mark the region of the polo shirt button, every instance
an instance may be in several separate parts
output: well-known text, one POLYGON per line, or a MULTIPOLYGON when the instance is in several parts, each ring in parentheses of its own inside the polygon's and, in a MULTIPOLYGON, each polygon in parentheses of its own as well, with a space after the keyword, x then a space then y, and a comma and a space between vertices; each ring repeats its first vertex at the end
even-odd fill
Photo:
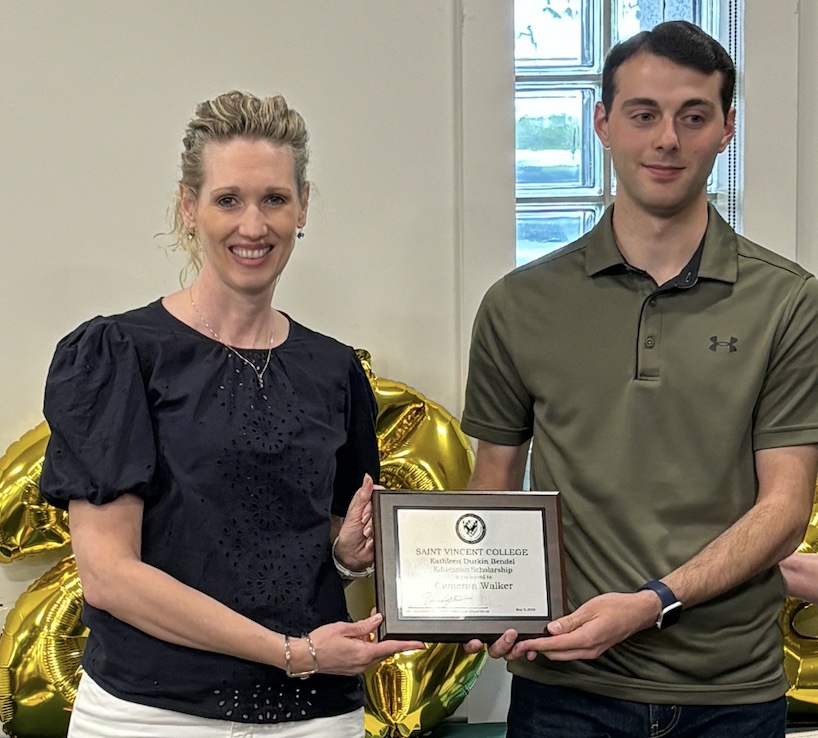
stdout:
POLYGON ((650 297, 649 303, 648 303, 650 307, 655 307, 657 304, 657 299, 656 297, 652 297, 651 299, 650 297))
POLYGON ((654 337, 650 336, 645 339, 644 344, 646 348, 653 348, 655 345, 655 341, 654 337))

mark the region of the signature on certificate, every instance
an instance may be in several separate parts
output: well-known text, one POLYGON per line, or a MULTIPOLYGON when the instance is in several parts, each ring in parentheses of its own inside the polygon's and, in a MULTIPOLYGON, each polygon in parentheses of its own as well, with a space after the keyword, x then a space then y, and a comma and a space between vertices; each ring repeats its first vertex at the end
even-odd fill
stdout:
POLYGON ((471 602, 473 598, 471 594, 447 592, 440 592, 432 590, 426 593, 424 597, 423 604, 427 606, 435 606, 448 605, 466 602, 471 602))

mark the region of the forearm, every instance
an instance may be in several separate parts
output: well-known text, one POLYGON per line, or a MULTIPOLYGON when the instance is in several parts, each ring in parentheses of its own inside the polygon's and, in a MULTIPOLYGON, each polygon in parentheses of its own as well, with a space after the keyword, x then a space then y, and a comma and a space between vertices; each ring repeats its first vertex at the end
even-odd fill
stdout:
POLYGON ((794 550, 802 540, 806 522, 801 516, 791 514, 771 505, 756 505, 736 523, 686 563, 662 579, 673 591, 686 608, 699 604, 730 590, 759 573, 769 568, 794 550))
POLYGON ((756 474, 758 481, 756 504, 734 524, 685 564, 663 578, 685 607, 691 607, 732 589, 753 576, 771 567, 796 549, 803 537, 808 521, 814 494, 818 448, 811 445, 762 450, 755 453, 756 474))
POLYGON ((165 573, 137 559, 123 559, 98 572, 79 571, 89 603, 140 630, 162 640, 182 646, 219 653, 284 668, 283 634, 276 633, 245 617, 205 594, 182 583, 165 573))
POLYGON ((468 485, 468 489, 478 491, 496 491, 518 490, 522 488, 526 463, 528 456, 529 441, 519 446, 503 446, 479 441, 477 451, 475 466, 468 485))

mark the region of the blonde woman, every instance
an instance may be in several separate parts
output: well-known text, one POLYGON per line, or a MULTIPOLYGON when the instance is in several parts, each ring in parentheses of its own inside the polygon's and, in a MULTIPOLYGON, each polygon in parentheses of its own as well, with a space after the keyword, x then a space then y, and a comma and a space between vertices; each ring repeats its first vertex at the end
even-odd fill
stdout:
POLYGON ((154 303, 117 316, 96 318, 75 329, 57 348, 46 385, 45 412, 52 431, 41 482, 43 494, 52 503, 69 509, 73 544, 86 602, 83 615, 90 630, 69 736, 76 738, 276 736, 325 736, 358 738, 363 735, 361 671, 385 657, 421 643, 373 641, 380 616, 348 623, 341 576, 363 575, 372 563, 371 491, 378 472, 374 396, 351 348, 307 328, 271 306, 276 285, 307 222, 307 128, 281 96, 263 99, 233 91, 198 106, 185 134, 176 211, 176 233, 197 275, 191 285, 154 303))

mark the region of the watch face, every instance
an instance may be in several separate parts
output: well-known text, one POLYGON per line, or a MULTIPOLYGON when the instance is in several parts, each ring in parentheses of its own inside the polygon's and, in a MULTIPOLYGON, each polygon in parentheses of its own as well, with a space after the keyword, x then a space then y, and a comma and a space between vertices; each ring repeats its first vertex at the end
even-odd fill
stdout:
POLYGON ((672 604, 664 608, 661 612, 658 620, 656 624, 659 629, 665 629, 675 624, 679 621, 683 607, 681 602, 677 601, 672 604))

